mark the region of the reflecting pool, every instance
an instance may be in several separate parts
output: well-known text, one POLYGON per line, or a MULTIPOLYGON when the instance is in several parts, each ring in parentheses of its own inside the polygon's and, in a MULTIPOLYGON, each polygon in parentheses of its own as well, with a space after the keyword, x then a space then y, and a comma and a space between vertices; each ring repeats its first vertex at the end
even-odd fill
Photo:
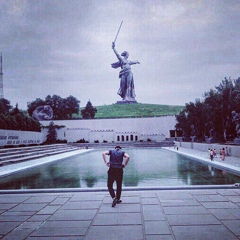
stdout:
MULTIPOLYGON (((202 164, 173 152, 162 149, 148 148, 143 149, 139 148, 135 149, 124 149, 130 156, 130 160, 128 166, 124 170, 123 187, 170 186, 203 185, 235 184, 234 183, 240 182, 240 177, 218 169, 202 164)), ((108 167, 104 163, 102 157, 103 149, 81 154, 33 168, 21 172, 4 178, 0 178, 0 189, 33 189, 56 188, 91 188, 106 187, 108 167)))

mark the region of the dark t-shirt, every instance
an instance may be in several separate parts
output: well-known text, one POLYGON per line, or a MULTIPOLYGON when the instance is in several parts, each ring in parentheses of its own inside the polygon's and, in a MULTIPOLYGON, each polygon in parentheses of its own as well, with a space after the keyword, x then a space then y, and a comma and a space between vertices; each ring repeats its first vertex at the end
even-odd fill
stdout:
POLYGON ((113 168, 122 168, 123 157, 124 157, 125 152, 124 152, 120 149, 116 149, 114 150, 109 150, 110 160, 110 167, 113 168))

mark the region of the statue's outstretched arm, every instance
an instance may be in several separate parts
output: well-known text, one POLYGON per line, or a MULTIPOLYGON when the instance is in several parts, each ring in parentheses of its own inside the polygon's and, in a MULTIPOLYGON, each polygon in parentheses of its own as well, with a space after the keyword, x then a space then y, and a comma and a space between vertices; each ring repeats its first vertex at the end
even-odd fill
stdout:
POLYGON ((140 64, 140 62, 138 61, 130 61, 130 65, 136 64, 140 64))
POLYGON ((112 48, 115 54, 120 61, 122 60, 121 56, 119 55, 115 48, 115 44, 113 41, 112 46, 112 48))

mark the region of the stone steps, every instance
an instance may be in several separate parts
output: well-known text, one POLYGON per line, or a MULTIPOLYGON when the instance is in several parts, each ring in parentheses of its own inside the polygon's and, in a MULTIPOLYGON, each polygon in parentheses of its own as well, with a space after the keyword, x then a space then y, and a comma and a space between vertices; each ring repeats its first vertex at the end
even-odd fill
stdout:
POLYGON ((30 149, 20 148, 15 150, 15 151, 6 152, 2 153, 0 150, 0 161, 3 160, 5 160, 11 158, 17 158, 25 155, 26 156, 38 153, 47 152, 53 152, 59 150, 67 148, 65 147, 69 145, 60 145, 54 146, 48 145, 50 146, 46 146, 43 148, 38 148, 38 147, 30 149))
POLYGON ((29 147, 16 149, 7 153, 7 156, 5 151, 0 151, 0 166, 4 166, 7 165, 21 162, 49 156, 63 153, 77 150, 79 149, 78 147, 65 144, 60 144, 62 145, 49 145, 44 147, 40 146, 33 147, 32 146, 30 150, 29 147))
POLYGON ((21 153, 24 151, 25 152, 33 152, 37 150, 52 149, 58 148, 62 148, 64 145, 68 145, 66 144, 55 144, 51 145, 42 145, 34 146, 22 147, 6 148, 0 148, 0 156, 5 156, 5 155, 21 153))

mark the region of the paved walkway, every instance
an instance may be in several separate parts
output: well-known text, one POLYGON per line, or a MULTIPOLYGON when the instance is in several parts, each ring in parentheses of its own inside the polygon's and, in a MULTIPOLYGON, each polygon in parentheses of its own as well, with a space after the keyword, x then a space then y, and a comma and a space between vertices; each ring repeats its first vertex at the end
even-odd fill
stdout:
POLYGON ((208 152, 205 152, 193 149, 184 148, 180 147, 178 149, 173 147, 167 147, 164 149, 171 151, 178 152, 179 154, 187 156, 195 159, 196 160, 205 164, 211 165, 214 167, 220 168, 231 172, 240 176, 240 155, 239 158, 230 156, 226 156, 224 161, 221 160, 220 155, 219 155, 211 161, 209 157, 208 152))
POLYGON ((162 239, 166 240, 175 239, 190 240, 199 239, 210 240, 214 239, 221 240, 221 239, 228 240, 240 239, 240 188, 232 188, 227 189, 177 190, 141 191, 123 191, 122 198, 123 202, 111 208, 111 198, 107 192, 78 192, 15 194, 0 194, 0 239, 23 240, 23 239, 34 240, 53 240, 57 239, 62 240, 79 240, 83 239, 90 240, 106 240, 111 239, 118 240, 137 240, 144 239, 149 240, 162 239))

